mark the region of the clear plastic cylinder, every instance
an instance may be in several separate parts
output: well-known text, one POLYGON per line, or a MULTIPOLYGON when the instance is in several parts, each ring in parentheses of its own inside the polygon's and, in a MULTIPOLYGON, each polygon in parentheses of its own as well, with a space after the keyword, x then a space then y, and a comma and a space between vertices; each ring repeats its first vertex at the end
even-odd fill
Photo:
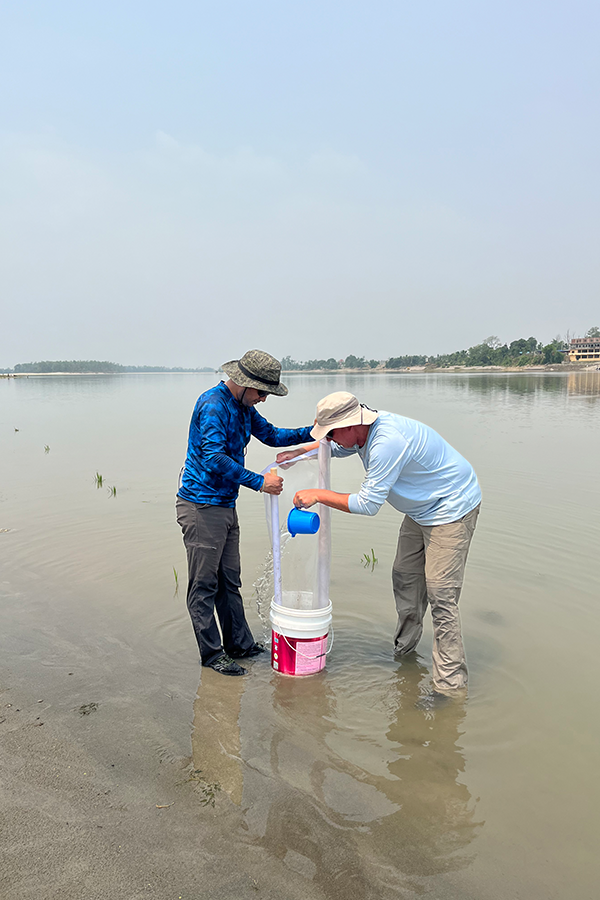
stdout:
POLYGON ((331 549, 331 510, 319 504, 310 509, 320 515, 320 527, 316 535, 298 535, 291 537, 287 530, 287 517, 293 506, 293 499, 297 491, 316 487, 329 489, 331 452, 328 441, 322 441, 317 452, 311 452, 277 469, 284 480, 284 488, 281 496, 265 495, 266 511, 273 551, 274 599, 275 604, 298 610, 325 609, 329 604, 329 592, 331 549))

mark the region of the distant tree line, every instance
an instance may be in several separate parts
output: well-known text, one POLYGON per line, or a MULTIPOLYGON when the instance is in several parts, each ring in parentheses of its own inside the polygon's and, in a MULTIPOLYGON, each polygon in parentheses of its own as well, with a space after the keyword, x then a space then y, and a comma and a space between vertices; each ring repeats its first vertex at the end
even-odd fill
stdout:
POLYGON ((382 363, 378 360, 372 359, 367 361, 364 357, 357 357, 353 355, 349 355, 344 359, 337 360, 331 357, 327 359, 312 359, 302 362, 293 359, 289 356, 284 357, 281 361, 283 371, 298 370, 313 370, 317 369, 328 370, 334 370, 346 368, 355 368, 362 369, 375 368, 382 363))
MULTIPOLYGON (((533 365, 562 363, 565 357, 570 338, 563 339, 559 336, 545 345, 534 337, 520 338, 509 343, 502 343, 497 336, 492 335, 479 344, 452 353, 433 356, 421 355, 407 355, 392 357, 382 361, 349 355, 344 359, 312 359, 302 362, 287 356, 282 359, 282 369, 287 371, 294 370, 325 370, 382 368, 393 369, 420 366, 430 366, 434 368, 489 366, 521 367, 533 365)), ((586 333, 585 337, 600 337, 600 328, 592 327, 586 333)))
MULTIPOLYGON (((280 362, 284 371, 357 369, 374 369, 378 367, 392 369, 422 366, 441 368, 460 366, 523 366, 560 363, 564 360, 570 339, 568 334, 564 340, 559 336, 547 344, 543 344, 534 337, 522 338, 503 344, 497 336, 492 335, 479 344, 453 353, 434 356, 418 355, 405 355, 382 360, 368 359, 350 354, 343 359, 311 359, 298 362, 287 355, 280 362)), ((0 368, 2 374, 67 372, 88 373, 214 372, 219 371, 210 367, 194 368, 147 366, 126 366, 106 361, 88 360, 58 360, 16 364, 13 369, 0 368)), ((600 328, 594 326, 586 332, 585 337, 600 338, 600 328)))
POLYGON ((507 344, 502 344, 496 336, 490 336, 481 343, 464 350, 460 350, 453 353, 427 357, 398 357, 388 359, 385 364, 386 368, 398 368, 419 365, 427 365, 443 368, 459 366, 471 367, 476 366, 504 366, 509 367, 559 363, 563 361, 566 348, 564 340, 557 338, 545 345, 534 337, 520 338, 507 344))
POLYGON ((61 372, 86 373, 111 373, 194 372, 214 372, 215 369, 206 367, 193 369, 192 368, 149 366, 126 366, 107 361, 89 360, 65 360, 49 361, 44 361, 16 364, 13 369, 0 369, 3 374, 26 373, 36 374, 61 372))

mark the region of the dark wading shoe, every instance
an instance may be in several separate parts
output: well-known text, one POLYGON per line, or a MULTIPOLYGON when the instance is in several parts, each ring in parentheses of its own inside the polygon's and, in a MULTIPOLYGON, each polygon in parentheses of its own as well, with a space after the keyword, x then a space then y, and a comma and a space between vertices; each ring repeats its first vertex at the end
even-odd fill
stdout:
POLYGON ((236 659, 245 658, 252 658, 257 656, 265 652, 267 648, 261 643, 255 642, 252 646, 245 651, 238 653, 232 653, 231 656, 236 659))
POLYGON ((222 654, 206 666, 213 669, 221 674, 233 676, 239 676, 247 674, 247 670, 238 664, 226 654, 222 654))

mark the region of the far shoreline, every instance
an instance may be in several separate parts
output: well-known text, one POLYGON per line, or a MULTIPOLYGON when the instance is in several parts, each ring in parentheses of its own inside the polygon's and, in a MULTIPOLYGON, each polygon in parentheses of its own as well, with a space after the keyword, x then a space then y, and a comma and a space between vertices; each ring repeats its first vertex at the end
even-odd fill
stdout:
MULTIPOLYGON (((282 370, 282 379, 292 375, 376 375, 403 374, 419 375, 424 374, 495 374, 514 373, 527 374, 562 373, 600 371, 600 364, 569 363, 533 366, 458 366, 452 367, 416 366, 401 368, 350 368, 328 369, 304 369, 282 370)), ((223 375, 223 370, 216 370, 212 373, 204 371, 119 372, 36 372, 0 373, 0 378, 11 379, 65 376, 69 377, 108 376, 112 377, 182 375, 223 375)))

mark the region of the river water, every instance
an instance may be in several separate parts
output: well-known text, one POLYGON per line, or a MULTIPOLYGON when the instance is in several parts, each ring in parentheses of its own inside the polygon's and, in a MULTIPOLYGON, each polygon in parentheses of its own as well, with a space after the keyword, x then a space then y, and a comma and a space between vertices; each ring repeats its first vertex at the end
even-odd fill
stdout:
MULTIPOLYGON (((259 410, 281 427, 311 423, 317 399, 333 390, 351 390, 372 407, 396 411, 430 424, 474 464, 485 496, 460 603, 471 684, 468 699, 433 709, 420 702, 430 689, 430 624, 414 658, 395 662, 390 648, 395 616, 389 576, 401 517, 389 507, 371 519, 333 513, 332 596, 336 639, 324 673, 303 680, 277 676, 263 658, 250 663, 250 677, 231 680, 200 669, 185 606, 185 555, 173 512, 177 475, 184 458, 189 419, 196 397, 217 379, 209 375, 37 377, 0 380, 0 588, 3 662, 19 677, 41 680, 71 708, 94 696, 114 722, 159 722, 164 753, 190 758, 206 784, 219 785, 213 825, 231 831, 231 847, 259 845, 305 896, 371 898, 421 897, 503 900, 507 898, 590 900, 598 895, 598 680, 600 497, 598 474, 600 423, 600 372, 543 374, 289 375, 290 396, 270 399, 259 410), (372 548, 378 561, 373 572, 360 564, 372 548)), ((257 613, 254 585, 264 572, 268 538, 262 497, 242 488, 238 509, 241 523, 244 596, 256 638, 267 636, 257 613)), ((361 482, 361 462, 351 459, 332 461, 333 489, 353 492, 361 482)), ((252 441, 246 465, 258 472, 273 459, 273 451, 252 441)))

